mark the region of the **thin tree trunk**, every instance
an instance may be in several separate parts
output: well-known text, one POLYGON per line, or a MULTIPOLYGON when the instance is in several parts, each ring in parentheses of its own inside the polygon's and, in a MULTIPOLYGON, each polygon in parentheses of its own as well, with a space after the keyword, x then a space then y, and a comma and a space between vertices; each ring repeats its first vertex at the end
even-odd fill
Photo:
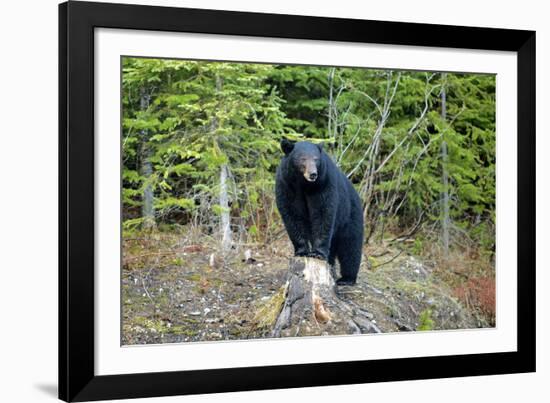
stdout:
POLYGON ((221 215, 222 248, 224 254, 228 252, 231 248, 232 242, 232 236, 230 224, 230 215, 229 202, 227 181, 228 179, 228 168, 227 164, 222 164, 220 172, 220 187, 219 202, 222 210, 221 215))
POLYGON ((336 140, 337 135, 336 124, 334 115, 335 109, 333 91, 334 93, 334 80, 335 68, 332 68, 329 73, 328 79, 329 83, 329 89, 328 112, 328 130, 329 136, 333 138, 333 143, 332 147, 337 148, 337 138, 336 140))
MULTIPOLYGON (((223 163, 220 168, 220 180, 219 203, 221 210, 220 224, 222 253, 224 255, 231 250, 232 243, 232 239, 230 214, 229 203, 228 184, 227 184, 229 173, 229 168, 227 163, 223 163)), ((216 94, 218 95, 222 92, 223 80, 219 75, 216 75, 215 83, 216 87, 216 94)), ((219 121, 215 116, 212 123, 212 131, 214 132, 219 129, 219 121)), ((218 105, 219 109, 222 105, 218 105)))
MULTIPOLYGON (((441 210, 442 214, 442 242, 445 256, 448 256, 450 239, 449 232, 450 223, 449 208, 449 185, 447 165, 448 161, 448 155, 447 144, 444 137, 441 144, 442 175, 443 189, 441 210)), ((441 118, 445 121, 447 116, 446 109, 446 88, 444 82, 441 91, 441 118)), ((447 78, 444 72, 442 75, 443 82, 447 78)))
MULTIPOLYGON (((149 229, 155 226, 154 209, 154 198, 152 185, 150 181, 153 171, 151 161, 151 150, 148 143, 148 131, 145 129, 141 131, 142 142, 141 151, 141 172, 146 181, 146 185, 143 192, 142 207, 143 227, 149 229)), ((142 88, 140 92, 140 109, 145 112, 149 107, 150 97, 147 93, 145 88, 142 88)))

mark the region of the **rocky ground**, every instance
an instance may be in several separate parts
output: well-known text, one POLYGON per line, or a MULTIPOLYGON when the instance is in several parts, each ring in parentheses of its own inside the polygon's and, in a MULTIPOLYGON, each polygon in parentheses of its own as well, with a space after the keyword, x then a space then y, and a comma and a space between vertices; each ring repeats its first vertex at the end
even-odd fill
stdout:
MULTIPOLYGON (((216 242, 206 238, 198 242, 174 233, 153 233, 125 237, 122 276, 122 343, 126 345, 139 344, 227 340, 269 337, 281 304, 291 248, 284 236, 266 246, 242 245, 223 262, 216 249, 216 242)), ((368 316, 382 332, 475 328, 485 326, 454 298, 450 289, 433 272, 435 268, 397 247, 379 244, 365 248, 365 253, 357 284, 352 287, 340 287, 338 291, 340 298, 368 312, 368 316)))

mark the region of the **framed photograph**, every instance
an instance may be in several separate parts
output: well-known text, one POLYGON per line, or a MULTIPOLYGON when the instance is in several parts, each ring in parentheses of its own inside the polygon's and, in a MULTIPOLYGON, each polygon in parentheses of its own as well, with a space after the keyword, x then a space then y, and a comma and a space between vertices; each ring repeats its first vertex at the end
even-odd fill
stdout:
POLYGON ((59 230, 59 397, 66 402, 528 372, 535 371, 535 32, 528 31, 99 3, 76 2, 59 5, 59 230))

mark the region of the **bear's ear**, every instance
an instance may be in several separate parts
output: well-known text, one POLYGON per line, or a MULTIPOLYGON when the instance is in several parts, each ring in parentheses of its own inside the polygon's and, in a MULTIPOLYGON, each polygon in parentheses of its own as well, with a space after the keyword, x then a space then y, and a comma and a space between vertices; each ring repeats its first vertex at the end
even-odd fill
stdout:
POLYGON ((283 152, 287 155, 293 150, 295 143, 285 138, 284 137, 281 141, 281 148, 283 152))
POLYGON ((323 143, 318 143, 317 146, 318 147, 320 152, 324 151, 323 150, 323 146, 324 147, 323 143))

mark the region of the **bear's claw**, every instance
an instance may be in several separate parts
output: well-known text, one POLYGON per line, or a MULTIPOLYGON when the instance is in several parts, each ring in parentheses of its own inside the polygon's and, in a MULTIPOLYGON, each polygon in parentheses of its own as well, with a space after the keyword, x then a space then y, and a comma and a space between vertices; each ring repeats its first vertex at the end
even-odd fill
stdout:
POLYGON ((322 260, 327 260, 327 256, 319 252, 313 251, 312 251, 305 256, 310 257, 322 260))
POLYGON ((336 281, 336 283, 337 285, 342 286, 350 286, 355 285, 356 281, 354 280, 343 278, 341 278, 336 281))
POLYGON ((299 249, 297 250, 296 250, 294 255, 297 257, 305 257, 309 256, 309 252, 310 253, 307 249, 299 249))

